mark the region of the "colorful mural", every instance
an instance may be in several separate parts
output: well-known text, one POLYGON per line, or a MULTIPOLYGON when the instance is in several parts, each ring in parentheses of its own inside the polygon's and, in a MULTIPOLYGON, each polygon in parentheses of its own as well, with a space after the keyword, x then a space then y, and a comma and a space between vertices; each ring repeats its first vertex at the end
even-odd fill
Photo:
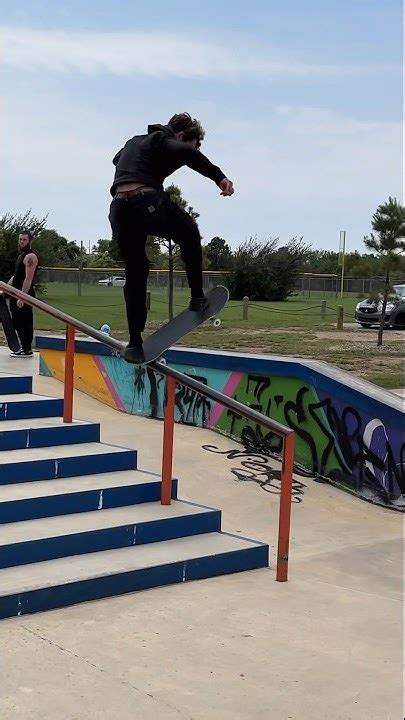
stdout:
MULTIPOLYGON (((389 404, 367 401, 367 396, 357 391, 342 393, 336 380, 317 378, 313 372, 307 372, 308 378, 294 376, 294 361, 290 358, 273 369, 274 362, 260 363, 260 372, 255 372, 170 362, 177 369, 294 429, 296 436, 296 463, 314 475, 337 483, 367 499, 399 507, 405 498, 405 471, 404 412, 390 413, 389 404)), ((121 411, 157 418, 163 418, 165 380, 149 368, 136 368, 111 355, 97 355, 80 352, 75 355, 75 387, 121 411)), ((241 442, 245 448, 271 454, 280 454, 280 438, 187 388, 176 387, 176 421, 212 429, 241 442)), ((41 372, 63 380, 64 366, 64 352, 44 347, 41 351, 41 372)), ((227 364, 227 357, 223 356, 222 366, 227 364)), ((297 375, 306 375, 301 371, 297 375)))

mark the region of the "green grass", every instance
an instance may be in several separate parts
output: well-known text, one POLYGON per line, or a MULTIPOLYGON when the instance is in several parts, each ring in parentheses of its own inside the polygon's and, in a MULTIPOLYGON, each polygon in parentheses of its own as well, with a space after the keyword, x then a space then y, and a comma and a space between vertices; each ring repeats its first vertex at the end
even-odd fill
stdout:
POLYGON ((380 372, 378 373, 370 374, 367 379, 383 388, 388 389, 392 389, 399 388, 404 386, 404 372, 380 372))
MULTIPOLYGON (((230 301, 221 313, 222 325, 217 330, 207 323, 184 338, 183 344, 194 347, 306 357, 326 361, 386 388, 400 387, 404 385, 403 363, 404 359, 404 346, 403 339, 386 331, 383 348, 376 349, 376 330, 365 331, 351 327, 349 336, 340 336, 336 329, 336 314, 338 305, 343 304, 345 314, 344 321, 350 325, 354 323, 354 308, 358 301, 356 296, 342 298, 325 298, 328 308, 326 318, 322 320, 320 307, 323 297, 311 299, 297 295, 285 302, 272 303, 260 302, 250 304, 248 321, 242 320, 242 302, 230 301)), ((125 340, 127 336, 126 316, 122 288, 113 288, 87 284, 82 285, 82 296, 78 297, 76 284, 49 283, 43 300, 95 327, 108 323, 115 337, 125 340)), ((152 332, 161 323, 167 321, 167 290, 151 289, 151 309, 148 320, 147 332, 152 332)), ((35 325, 37 330, 53 331, 63 329, 63 325, 44 313, 37 311, 35 325)), ((187 289, 175 291, 175 314, 187 306, 189 294, 187 289)))
MULTIPOLYGON (((326 298, 327 309, 325 321, 321 317, 321 298, 310 299, 297 296, 285 302, 254 302, 250 303, 248 322, 242 320, 242 302, 230 301, 221 314, 221 318, 225 327, 246 329, 246 327, 264 328, 329 326, 336 321, 337 306, 343 303, 346 321, 354 322, 353 314, 357 299, 353 297, 340 299, 326 298)), ((122 288, 102 287, 92 284, 83 284, 80 298, 75 284, 49 283, 46 287, 46 293, 42 299, 87 323, 99 328, 103 323, 108 323, 115 332, 123 333, 127 330, 122 288)), ((168 316, 167 291, 163 289, 151 289, 151 310, 148 317, 151 329, 158 323, 166 321, 168 316)), ((50 317, 38 312, 36 318, 36 328, 44 330, 59 329, 62 325, 50 317)), ((180 312, 188 303, 189 294, 187 289, 175 291, 175 312, 180 312)))

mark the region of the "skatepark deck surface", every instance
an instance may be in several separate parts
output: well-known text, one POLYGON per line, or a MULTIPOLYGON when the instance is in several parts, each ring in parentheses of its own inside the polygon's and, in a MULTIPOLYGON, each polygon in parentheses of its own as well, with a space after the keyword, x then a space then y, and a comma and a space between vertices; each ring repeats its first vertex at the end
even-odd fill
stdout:
MULTIPOLYGON (((290 552, 290 580, 286 583, 275 583, 274 559, 277 536, 278 499, 276 476, 279 464, 270 458, 267 485, 254 464, 250 482, 236 478, 246 457, 229 456, 229 451, 242 446, 207 430, 176 424, 175 433, 174 476, 179 479, 179 498, 223 509, 223 529, 271 543, 271 568, 145 591, 0 622, 2 674, 0 709, 1 720, 97 720, 101 719, 166 720, 396 720, 402 716, 402 659, 403 517, 400 513, 366 503, 327 484, 314 482, 311 478, 296 476, 290 552)), ((101 422, 101 441, 137 449, 139 469, 160 473, 162 422, 120 413, 79 392, 75 392, 75 418, 101 422)), ((0 373, 35 375, 34 390, 48 397, 62 397, 63 387, 56 380, 37 376, 37 356, 32 360, 11 359, 3 350, 0 355, 0 373)))

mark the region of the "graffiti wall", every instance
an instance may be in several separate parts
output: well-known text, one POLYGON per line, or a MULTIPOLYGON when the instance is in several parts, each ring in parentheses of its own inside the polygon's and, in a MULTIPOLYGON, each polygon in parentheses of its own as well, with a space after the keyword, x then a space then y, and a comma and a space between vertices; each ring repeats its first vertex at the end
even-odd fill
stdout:
MULTIPOLYGON (((179 350, 168 351, 166 361, 175 368, 292 428, 296 434, 296 464, 316 476, 327 479, 369 500, 399 507, 405 499, 405 415, 400 399, 370 384, 357 380, 347 373, 313 361, 241 355, 208 351, 179 350)), ((75 387, 121 411, 162 419, 165 394, 164 379, 149 368, 139 368, 129 365, 106 350, 96 355, 97 345, 78 342, 75 360, 75 387)), ((191 390, 178 386, 176 394, 176 421, 212 429, 241 442, 248 449, 276 455, 280 453, 280 438, 191 390)), ((52 346, 49 339, 37 338, 37 344, 41 351, 41 372, 63 380, 64 356, 61 344, 52 346)))

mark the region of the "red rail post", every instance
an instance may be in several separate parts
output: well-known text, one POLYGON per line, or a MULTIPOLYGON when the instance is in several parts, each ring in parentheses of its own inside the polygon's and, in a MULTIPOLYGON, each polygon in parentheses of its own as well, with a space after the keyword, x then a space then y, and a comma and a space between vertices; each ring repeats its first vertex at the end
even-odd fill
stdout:
POLYGON ((163 446, 162 465, 161 505, 171 505, 172 487, 173 442, 174 436, 174 422, 175 400, 176 380, 170 376, 166 376, 166 403, 164 417, 163 446))
POLYGON ((276 573, 276 580, 280 582, 284 582, 288 580, 288 567, 292 497, 292 488, 294 457, 294 451, 295 437, 293 431, 284 436, 283 461, 281 475, 281 485, 279 515, 278 540, 277 566, 276 573))
POLYGON ((74 326, 68 323, 66 327, 65 364, 64 389, 63 422, 66 423, 71 423, 73 418, 73 402, 74 380, 74 364, 75 342, 75 330, 74 326))

